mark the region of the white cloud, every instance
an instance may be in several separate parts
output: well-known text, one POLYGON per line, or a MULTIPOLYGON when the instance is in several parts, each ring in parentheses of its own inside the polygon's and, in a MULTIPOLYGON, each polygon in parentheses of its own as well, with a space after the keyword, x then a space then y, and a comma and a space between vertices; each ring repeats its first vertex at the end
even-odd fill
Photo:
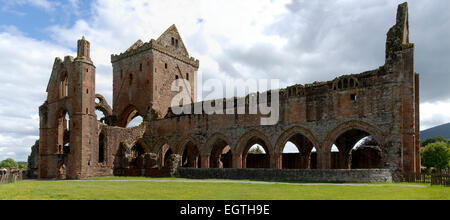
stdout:
POLYGON ((426 102, 427 103, 422 103, 420 107, 420 112, 421 130, 425 130, 429 128, 450 122, 450 98, 449 100, 433 102, 432 103, 426 102))
MULTIPOLYGON (((25 37, 16 31, 10 32, 0 32, 0 82, 2 82, 0 89, 0 160, 8 156, 13 156, 17 159, 22 160, 26 160, 27 155, 29 154, 30 148, 38 137, 39 128, 38 107, 46 100, 46 87, 51 73, 53 62, 55 57, 62 57, 72 51, 47 42, 39 41, 25 37)), ((12 27, 8 30, 17 30, 12 27)))

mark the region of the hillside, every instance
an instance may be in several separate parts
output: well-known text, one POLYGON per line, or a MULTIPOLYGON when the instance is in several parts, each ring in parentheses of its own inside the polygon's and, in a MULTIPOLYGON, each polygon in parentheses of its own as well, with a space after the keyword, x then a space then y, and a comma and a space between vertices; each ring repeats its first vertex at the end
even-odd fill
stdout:
POLYGON ((446 123, 448 124, 445 124, 428 129, 420 132, 420 139, 423 140, 427 139, 428 138, 439 136, 441 136, 445 138, 450 138, 450 123, 446 123))

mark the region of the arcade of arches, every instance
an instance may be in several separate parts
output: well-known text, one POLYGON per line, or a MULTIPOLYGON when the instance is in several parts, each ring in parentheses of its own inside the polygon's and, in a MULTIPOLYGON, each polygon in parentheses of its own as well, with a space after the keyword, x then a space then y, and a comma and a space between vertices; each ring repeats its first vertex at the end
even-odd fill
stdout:
POLYGON ((158 167, 163 168, 168 166, 168 160, 172 154, 179 154, 181 158, 179 166, 193 168, 266 168, 289 169, 379 169, 384 167, 382 144, 375 139, 379 134, 375 129, 375 135, 363 129, 353 128, 338 132, 334 130, 330 139, 321 144, 309 130, 296 126, 281 134, 274 143, 262 132, 255 130, 250 131, 238 138, 231 138, 219 133, 212 135, 201 144, 197 139, 184 137, 171 141, 165 140, 160 143, 150 147, 149 152, 155 152, 158 167), (337 151, 332 150, 334 145, 337 151), (258 151, 250 150, 260 148, 258 151))

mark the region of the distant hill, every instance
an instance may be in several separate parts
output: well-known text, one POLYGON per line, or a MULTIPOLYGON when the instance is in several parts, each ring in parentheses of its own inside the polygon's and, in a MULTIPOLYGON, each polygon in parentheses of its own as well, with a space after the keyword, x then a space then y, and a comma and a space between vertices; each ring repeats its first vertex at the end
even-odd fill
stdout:
POLYGON ((445 124, 428 129, 420 132, 420 138, 422 141, 428 138, 439 136, 450 139, 450 123, 446 123, 448 124, 445 124))

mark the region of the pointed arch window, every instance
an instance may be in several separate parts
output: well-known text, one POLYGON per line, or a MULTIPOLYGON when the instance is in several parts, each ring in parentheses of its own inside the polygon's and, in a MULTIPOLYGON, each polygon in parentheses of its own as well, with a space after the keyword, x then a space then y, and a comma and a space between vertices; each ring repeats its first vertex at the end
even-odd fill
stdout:
POLYGON ((60 98, 63 98, 68 96, 68 92, 69 88, 68 79, 67 73, 65 72, 61 82, 60 83, 60 98))

